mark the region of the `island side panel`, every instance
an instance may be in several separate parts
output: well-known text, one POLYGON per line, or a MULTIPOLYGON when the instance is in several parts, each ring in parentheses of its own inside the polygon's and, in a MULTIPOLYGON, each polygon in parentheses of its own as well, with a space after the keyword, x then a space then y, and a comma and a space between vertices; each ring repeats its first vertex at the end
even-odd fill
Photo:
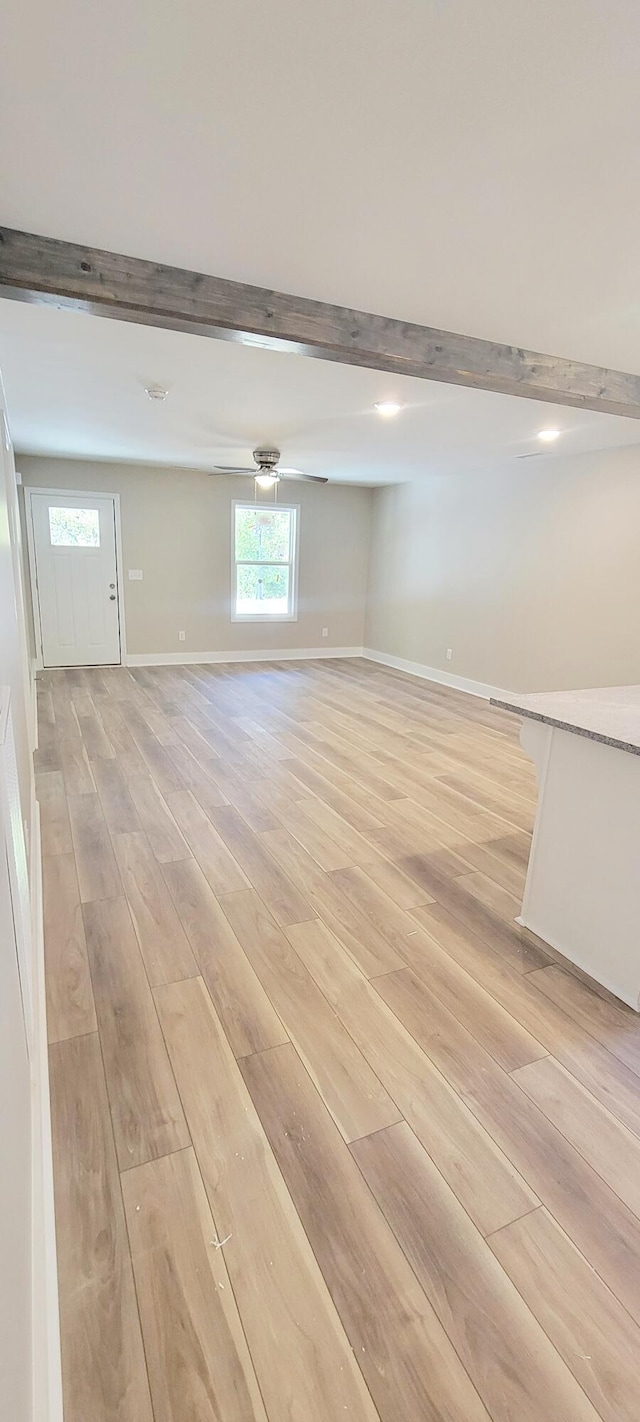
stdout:
POLYGON ((520 741, 537 768, 538 806, 520 922, 638 1012, 640 1004, 640 757, 593 740, 525 718, 520 741))

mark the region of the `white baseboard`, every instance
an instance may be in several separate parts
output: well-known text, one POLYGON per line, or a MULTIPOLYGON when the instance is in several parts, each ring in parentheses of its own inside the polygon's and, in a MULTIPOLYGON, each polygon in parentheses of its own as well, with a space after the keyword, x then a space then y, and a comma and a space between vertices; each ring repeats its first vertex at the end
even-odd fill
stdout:
POLYGON ((126 658, 126 665, 134 667, 176 665, 195 665, 294 660, 363 657, 363 647, 318 647, 316 648, 293 648, 260 650, 212 652, 165 652, 141 654, 129 653, 126 658))
POLYGON ((364 648, 361 654, 364 658, 423 679, 447 686, 487 700, 491 698, 502 698, 508 694, 499 688, 438 669, 371 649, 364 648))
POLYGON ((41 843, 39 806, 34 796, 32 804, 32 830, 30 851, 34 1021, 32 1075, 32 1348, 33 1422, 63 1422, 63 1413, 57 1268, 47 1038, 44 953, 41 843))

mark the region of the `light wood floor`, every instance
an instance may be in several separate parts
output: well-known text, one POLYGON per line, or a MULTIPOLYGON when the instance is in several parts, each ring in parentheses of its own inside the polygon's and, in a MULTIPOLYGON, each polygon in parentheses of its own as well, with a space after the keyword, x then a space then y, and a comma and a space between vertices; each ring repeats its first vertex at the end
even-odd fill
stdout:
POLYGON ((536 805, 532 770, 519 748, 517 720, 464 695, 360 661, 274 665, 43 673, 40 683, 40 747, 36 756, 43 831, 48 1013, 66 1422, 408 1422, 636 1422, 640 1414, 640 1025, 632 1013, 567 971, 515 928, 536 805))

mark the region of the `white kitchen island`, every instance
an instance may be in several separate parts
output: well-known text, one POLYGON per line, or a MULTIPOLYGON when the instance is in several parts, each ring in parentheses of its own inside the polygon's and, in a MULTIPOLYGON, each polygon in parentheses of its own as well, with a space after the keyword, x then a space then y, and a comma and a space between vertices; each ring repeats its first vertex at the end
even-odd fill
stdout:
POLYGON ((510 696, 491 703, 522 716, 521 744, 536 766, 538 803, 520 922, 635 1010, 640 1010, 640 685, 614 688, 510 696))

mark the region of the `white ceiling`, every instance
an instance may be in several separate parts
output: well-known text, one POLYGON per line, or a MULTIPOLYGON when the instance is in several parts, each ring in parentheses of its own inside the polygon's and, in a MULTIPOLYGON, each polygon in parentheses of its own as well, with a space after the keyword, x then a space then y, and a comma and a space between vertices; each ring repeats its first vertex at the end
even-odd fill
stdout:
POLYGON ((284 464, 344 482, 387 483, 443 472, 471 472, 514 462, 522 454, 574 454, 590 449, 640 442, 640 425, 636 421, 332 364, 189 335, 91 317, 80 313, 0 301, 0 367, 3 371, 14 444, 21 452, 142 461, 206 469, 217 463, 247 464, 257 443, 273 443, 282 450, 284 464), (404 408, 394 419, 382 419, 373 409, 375 400, 400 399, 404 408), (545 426, 563 431, 557 443, 543 447, 535 436, 545 426), (144 388, 154 383, 169 388, 164 403, 149 401, 144 388))
POLYGON ((570 357, 640 371, 640 7, 635 0, 346 0, 179 0, 3 0, 0 184, 2 221, 6 224, 570 357))
MULTIPOLYGON (((640 371, 640 5, 629 0, 325 0, 315 5, 294 0, 43 0, 4 0, 2 25, 3 77, 0 105, 0 218, 5 224, 630 371, 640 371)), ((1 353, 17 445, 60 452, 195 463, 249 453, 257 437, 277 438, 289 462, 338 477, 380 481, 432 467, 458 468, 521 452, 541 423, 567 427, 566 450, 639 439, 636 424, 358 371, 56 313, 13 308, 0 314, 1 353), (382 429, 369 406, 393 384, 409 407, 400 419, 382 429), (173 386, 164 408, 140 404, 139 387, 155 377, 173 386)))

